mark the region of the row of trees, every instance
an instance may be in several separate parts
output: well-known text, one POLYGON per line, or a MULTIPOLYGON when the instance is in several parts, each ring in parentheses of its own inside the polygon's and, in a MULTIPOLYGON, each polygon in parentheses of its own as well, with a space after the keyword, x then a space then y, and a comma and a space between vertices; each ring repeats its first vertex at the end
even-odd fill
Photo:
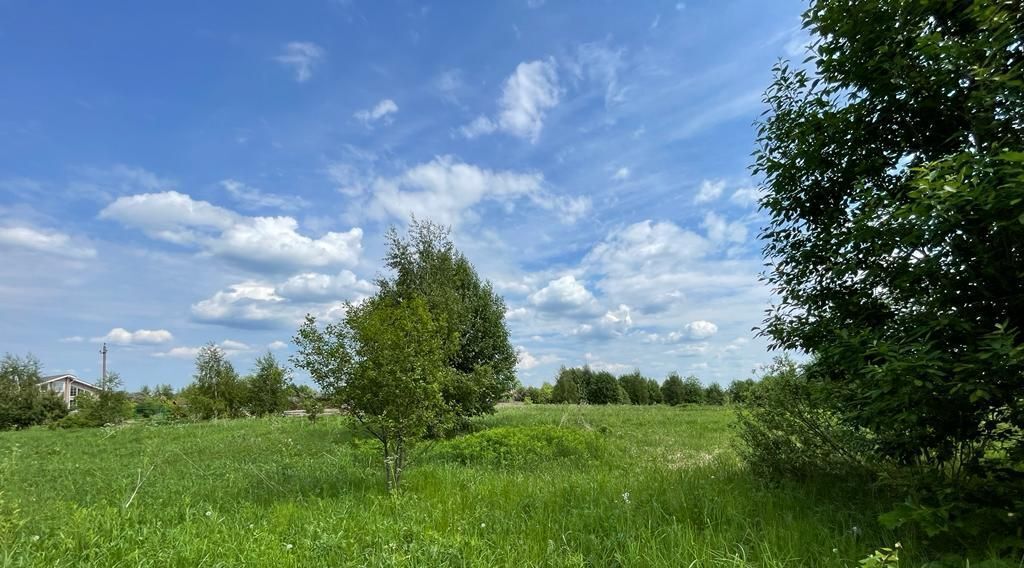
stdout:
POLYGON ((740 400, 755 381, 750 379, 735 381, 725 390, 717 383, 712 383, 706 387, 694 376, 683 378, 675 373, 670 374, 660 385, 656 379, 644 377, 638 370, 618 377, 607 371, 595 371, 586 366, 581 368, 561 368, 554 385, 546 382, 539 387, 519 387, 512 392, 512 399, 516 401, 543 404, 626 404, 641 405, 664 404, 670 405, 691 404, 721 405, 740 400))

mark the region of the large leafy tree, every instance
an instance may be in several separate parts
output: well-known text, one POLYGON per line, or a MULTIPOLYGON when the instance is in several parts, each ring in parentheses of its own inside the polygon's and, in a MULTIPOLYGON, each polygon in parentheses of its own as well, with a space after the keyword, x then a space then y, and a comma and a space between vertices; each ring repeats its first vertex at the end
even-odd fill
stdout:
POLYGON ((413 220, 405 237, 393 229, 387 234, 389 249, 384 262, 391 273, 378 279, 379 296, 394 301, 422 298, 440 337, 451 343, 450 349, 446 344, 446 362, 453 372, 452 379, 445 385, 443 395, 458 417, 463 418, 493 411, 495 404, 518 384, 515 372, 517 357, 504 320, 505 302, 493 289, 490 283, 481 279, 468 259, 455 248, 448 229, 428 221, 413 220))
POLYGON ((635 405, 646 405, 651 403, 650 398, 650 392, 647 379, 637 370, 631 373, 619 377, 619 383, 628 395, 631 403, 635 405))
POLYGON ((762 234, 770 269, 766 276, 778 298, 762 328, 778 347, 814 353, 808 372, 825 386, 833 407, 848 424, 871 432, 881 456, 897 463, 925 466, 959 483, 991 474, 1014 475, 1009 463, 1022 459, 1024 347, 1020 333, 1024 318, 1024 33, 1024 13, 1018 0, 880 0, 864 2, 817 0, 804 15, 804 25, 816 39, 806 68, 779 63, 774 83, 765 94, 768 111, 760 125, 755 170, 764 177, 762 206, 770 219, 762 234))

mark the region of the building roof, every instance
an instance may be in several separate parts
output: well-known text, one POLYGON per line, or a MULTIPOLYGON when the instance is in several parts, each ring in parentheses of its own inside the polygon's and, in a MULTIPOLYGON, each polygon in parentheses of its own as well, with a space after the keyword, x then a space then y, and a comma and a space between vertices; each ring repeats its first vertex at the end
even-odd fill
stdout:
POLYGON ((79 378, 75 375, 70 373, 64 373, 62 374, 50 375, 41 377, 37 384, 45 384, 57 380, 66 378, 70 378, 73 382, 78 383, 90 388, 96 389, 100 388, 90 383, 79 378))

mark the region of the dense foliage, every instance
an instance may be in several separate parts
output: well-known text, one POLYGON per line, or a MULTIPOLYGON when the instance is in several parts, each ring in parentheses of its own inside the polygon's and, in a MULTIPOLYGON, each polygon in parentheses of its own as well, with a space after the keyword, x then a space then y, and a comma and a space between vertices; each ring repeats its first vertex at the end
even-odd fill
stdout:
POLYGON ((515 369, 517 358, 504 320, 505 304, 489 282, 482 280, 466 257, 455 248, 448 230, 437 224, 413 219, 404 238, 393 229, 386 234, 389 247, 384 261, 391 274, 378 279, 378 296, 396 302, 422 298, 439 337, 452 345, 446 345, 446 363, 453 373, 443 388, 444 400, 459 419, 493 412, 495 403, 517 384, 515 369))
POLYGON ((223 351, 223 350, 211 343, 199 349, 195 362, 196 368, 193 383, 183 390, 182 397, 187 405, 189 414, 201 419, 240 417, 244 411, 246 391, 245 385, 223 351))
POLYGON ((1024 339, 1024 99, 1024 13, 1018 0, 852 2, 817 0, 804 15, 804 26, 816 37, 806 68, 780 64, 764 99, 770 109, 760 126, 755 171, 765 177, 762 206, 771 219, 762 234, 770 270, 766 277, 778 299, 762 329, 777 347, 813 353, 805 378, 829 391, 827 412, 849 429, 869 432, 876 461, 887 461, 915 472, 908 502, 889 522, 912 522, 935 534, 952 529, 967 529, 965 540, 1017 535, 1001 544, 1019 546, 1024 505, 1024 339))
POLYGON ((106 376, 101 378, 97 385, 100 390, 95 394, 80 392, 76 398, 75 403, 76 411, 70 414, 60 421, 59 426, 64 427, 99 427, 109 425, 115 425, 123 422, 133 415, 134 406, 127 393, 121 389, 122 383, 119 373, 111 371, 106 376))
POLYGON ((379 292, 359 305, 347 305, 345 319, 319 327, 315 318, 309 315, 294 338, 297 348, 294 363, 307 371, 325 393, 343 405, 381 442, 387 487, 397 489, 406 463, 407 447, 423 435, 450 431, 469 417, 493 411, 494 405, 517 385, 514 369, 517 360, 504 321, 505 305, 488 282, 482 281, 466 258, 454 246, 447 231, 436 224, 412 221, 407 238, 402 238, 393 230, 388 233, 389 250, 384 260, 392 275, 378 279, 379 292))
POLYGON ((246 406, 250 414, 257 416, 280 413, 289 407, 289 388, 291 384, 288 370, 280 365, 272 353, 268 352, 256 359, 256 367, 252 375, 245 380, 246 394, 246 406))
POLYGON ((64 401, 51 391, 41 391, 37 385, 41 377, 39 360, 30 355, 22 358, 7 353, 0 361, 0 430, 15 428, 23 428, 58 420, 67 413, 64 401))

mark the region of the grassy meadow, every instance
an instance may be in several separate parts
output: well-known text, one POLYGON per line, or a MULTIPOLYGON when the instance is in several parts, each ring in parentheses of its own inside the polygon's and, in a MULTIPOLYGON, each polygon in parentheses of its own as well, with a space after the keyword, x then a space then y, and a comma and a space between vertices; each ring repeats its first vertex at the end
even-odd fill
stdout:
POLYGON ((131 424, 114 428, 61 431, 42 429, 0 433, 0 565, 9 566, 852 566, 876 548, 903 539, 903 566, 915 565, 912 541, 877 529, 869 495, 841 495, 824 486, 764 487, 745 473, 732 452, 729 409, 620 406, 594 407, 526 405, 501 407, 497 414, 478 420, 476 433, 422 447, 405 476, 399 496, 386 494, 377 446, 345 417, 325 417, 315 424, 301 418, 248 419, 189 424, 131 424))

